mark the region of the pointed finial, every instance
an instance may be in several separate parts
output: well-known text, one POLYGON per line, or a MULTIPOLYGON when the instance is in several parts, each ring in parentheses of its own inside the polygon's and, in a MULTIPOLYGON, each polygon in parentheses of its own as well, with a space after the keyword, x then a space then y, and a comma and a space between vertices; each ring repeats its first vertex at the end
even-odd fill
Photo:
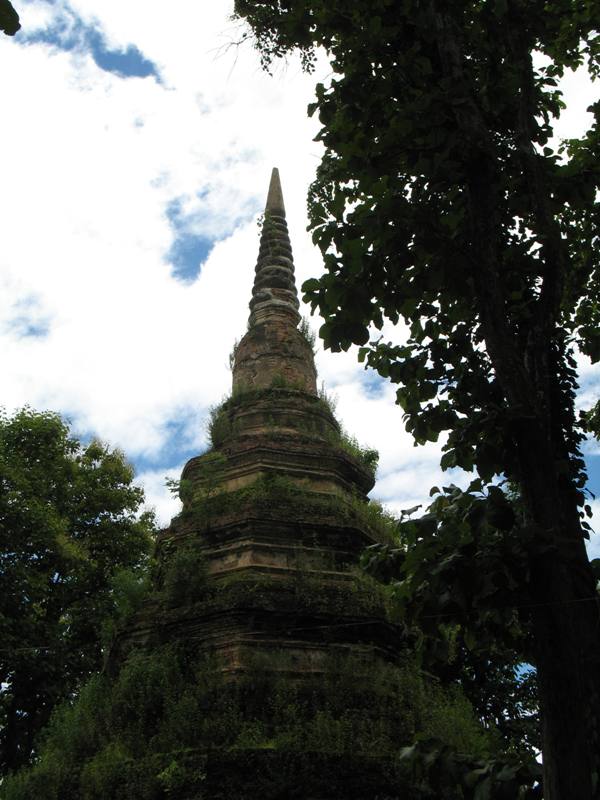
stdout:
POLYGON ((285 216, 285 209, 279 174, 278 168, 274 167, 272 171, 268 193, 265 209, 265 212, 282 216, 285 216))

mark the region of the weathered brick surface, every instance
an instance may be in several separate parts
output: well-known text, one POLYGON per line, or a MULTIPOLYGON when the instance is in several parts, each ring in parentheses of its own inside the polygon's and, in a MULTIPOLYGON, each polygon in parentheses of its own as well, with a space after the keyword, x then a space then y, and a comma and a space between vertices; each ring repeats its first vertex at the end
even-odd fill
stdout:
POLYGON ((270 307, 269 312, 262 321, 252 325, 239 344, 236 351, 233 373, 233 393, 246 390, 267 388, 277 384, 300 389, 312 394, 317 393, 316 372, 311 347, 295 325, 293 319, 284 311, 270 307))

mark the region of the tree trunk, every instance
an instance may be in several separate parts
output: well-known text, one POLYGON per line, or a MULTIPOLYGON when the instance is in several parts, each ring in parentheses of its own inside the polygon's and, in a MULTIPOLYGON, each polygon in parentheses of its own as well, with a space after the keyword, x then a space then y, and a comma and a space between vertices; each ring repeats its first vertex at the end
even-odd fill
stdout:
POLYGON ((534 596, 539 599, 540 605, 532 615, 541 706, 544 780, 544 797, 548 800, 590 800, 597 797, 598 741, 596 722, 600 712, 597 687, 600 664, 600 656, 597 638, 598 616, 595 601, 589 601, 590 593, 585 581, 577 583, 555 556, 545 556, 535 567, 533 577, 534 596))
MULTIPOLYGON (((547 800, 592 800, 600 796, 597 786, 600 758, 597 728, 600 716, 600 612, 594 579, 585 548, 578 512, 576 491, 569 481, 559 479, 555 461, 565 458, 565 443, 552 441, 552 431, 557 429, 549 420, 551 404, 548 397, 539 399, 541 391, 528 371, 503 315, 503 301, 498 271, 488 262, 489 271, 483 264, 478 283, 486 345, 497 377, 515 420, 512 432, 520 460, 518 480, 530 522, 536 531, 536 542, 531 558, 531 579, 528 591, 532 599, 531 616, 535 662, 538 671, 543 742, 544 796, 547 800)), ((485 213, 486 203, 480 202, 479 208, 485 213)), ((489 249, 486 256, 493 259, 489 249)))
POLYGON ((562 491, 553 466, 553 449, 550 443, 541 441, 541 426, 529 423, 517 436, 521 459, 523 497, 533 521, 540 532, 537 555, 532 558, 530 591, 534 605, 531 611, 534 651, 539 683, 543 742, 544 796, 547 800, 591 800, 598 797, 598 772, 600 765, 600 744, 597 724, 600 719, 600 609, 593 576, 585 548, 574 493, 562 491))
MULTIPOLYGON (((572 456, 562 437, 561 426, 553 423, 551 393, 561 394, 557 377, 537 368, 546 361, 553 345, 549 335, 533 337, 536 348, 545 347, 545 352, 528 359, 507 321, 495 219, 494 166, 484 153, 474 163, 469 187, 473 235, 475 288, 486 347, 513 420, 511 434, 519 455, 519 470, 518 481, 529 520, 537 534, 531 558, 531 582, 526 589, 532 598, 531 619, 536 668, 538 672, 542 726, 544 785, 544 800, 595 800, 600 797, 598 775, 600 771, 600 610, 593 574, 587 557, 578 511, 577 492, 570 479, 560 477, 555 464, 572 456), (533 374, 526 366, 533 361, 533 374)), ((573 401, 564 398, 566 407, 573 401)))

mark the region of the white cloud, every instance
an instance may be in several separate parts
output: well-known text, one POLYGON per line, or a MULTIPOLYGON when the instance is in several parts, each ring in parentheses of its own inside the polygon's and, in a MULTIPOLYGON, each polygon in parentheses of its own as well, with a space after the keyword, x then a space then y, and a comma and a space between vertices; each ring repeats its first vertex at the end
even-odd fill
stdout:
POLYGON ((576 357, 580 389, 577 396, 577 408, 581 410, 590 410, 600 399, 600 371, 596 365, 592 364, 591 360, 585 355, 578 353, 576 357))
POLYGON ((600 499, 596 499, 589 502, 592 512, 592 518, 588 521, 593 529, 593 533, 590 533, 590 538, 587 543, 587 548, 589 559, 600 558, 600 499))
POLYGON ((144 488, 147 508, 155 510, 157 521, 160 527, 166 527, 171 519, 181 511, 181 502, 166 486, 166 479, 179 480, 184 464, 167 470, 155 470, 142 473, 136 478, 136 483, 144 488))
MULTIPOLYGON (((110 48, 125 49, 132 43, 160 69, 161 78, 123 78, 101 70, 83 49, 65 52, 42 43, 20 44, 19 36, 0 41, 0 71, 10 77, 0 88, 3 112, 3 172, 0 199, 3 239, 0 254, 0 346, 3 380, 0 401, 9 408, 27 403, 39 408, 54 408, 69 415, 77 430, 98 435, 149 466, 139 477, 163 523, 175 507, 164 486, 164 476, 178 471, 159 466, 172 436, 171 420, 184 420, 184 446, 200 450, 205 445, 204 414, 229 390, 228 354, 235 339, 244 333, 258 241, 255 217, 264 202, 270 168, 276 164, 281 170, 299 283, 322 270, 320 258, 306 232, 306 194, 322 151, 313 141, 319 123, 306 117, 306 105, 311 101, 315 77, 305 75, 294 58, 271 77, 262 73, 257 55, 248 44, 236 48, 241 32, 229 19, 234 3, 222 0, 200 3, 174 0, 167 6, 135 0, 34 1, 19 8, 25 34, 48 29, 59 16, 98 27, 110 48), (218 239, 196 280, 185 285, 174 278, 167 258, 176 234, 166 213, 175 201, 180 204, 184 224, 194 233, 218 239), (24 336, 27 315, 48 325, 48 335, 24 336), (20 314, 22 326, 10 324, 20 314)), ((426 499, 430 485, 449 480, 438 471, 439 447, 413 448, 389 384, 370 394, 355 349, 346 354, 318 353, 320 376, 339 397, 338 411, 349 432, 380 451, 380 479, 373 493, 397 509, 426 499)), ((321 63, 316 78, 330 71, 321 63)))
MULTIPOLYGON (((134 41, 147 57, 157 59, 167 72, 168 88, 151 79, 124 79, 99 69, 88 54, 61 52, 39 43, 19 48, 17 41, 3 42, 0 57, 3 72, 20 78, 3 86, 4 107, 16 109, 3 124, 3 145, 12 156, 5 165, 0 210, 5 224, 1 256, 4 319, 19 299, 34 294, 50 323, 49 336, 24 341, 13 327, 2 327, 6 405, 15 406, 25 402, 67 410, 76 425, 119 444, 133 457, 160 449, 164 439, 163 419, 176 408, 205 407, 227 391, 227 353, 244 328, 258 237, 252 217, 263 201, 272 160, 287 151, 283 171, 296 210, 311 177, 306 153, 295 151, 311 137, 304 107, 310 96, 311 79, 301 75, 271 80, 261 73, 252 51, 214 59, 215 26, 227 24, 223 5, 207 14, 179 4, 182 15, 176 36, 169 40, 162 12, 132 3, 102 9, 101 23, 115 47, 134 41), (226 238, 214 247, 197 281, 188 287, 173 279, 166 258, 175 235, 164 212, 174 200, 180 200, 195 232, 226 238), (180 59, 190 57, 183 84, 176 83, 180 59)), ((41 26, 51 21, 48 3, 26 4, 23 22, 41 26)), ((73 8, 91 16, 92 4, 72 3, 73 8)))
POLYGON ((590 128, 594 121, 593 114, 586 110, 597 98, 597 90, 594 86, 587 70, 583 67, 575 71, 567 69, 559 85, 563 95, 563 99, 567 102, 568 108, 561 116, 554 126, 556 136, 561 139, 566 139, 580 137, 590 128))

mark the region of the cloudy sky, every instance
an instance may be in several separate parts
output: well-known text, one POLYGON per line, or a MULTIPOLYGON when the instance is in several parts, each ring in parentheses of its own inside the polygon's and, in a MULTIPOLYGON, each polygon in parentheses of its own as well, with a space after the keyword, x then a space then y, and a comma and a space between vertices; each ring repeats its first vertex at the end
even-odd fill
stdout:
MULTIPOLYGON (((306 232, 305 196, 321 154, 313 140, 318 124, 305 116, 316 79, 327 79, 327 63, 320 64, 316 76, 305 76, 294 59, 276 69, 272 78, 263 73, 250 45, 237 46, 243 31, 229 19, 234 0, 149 2, 140 0, 15 0, 23 28, 14 38, 0 37, 2 171, 0 205, 3 228, 0 256, 0 303, 1 403, 9 410, 24 405, 63 412, 81 437, 97 436, 126 452, 163 524, 178 508, 164 486, 165 476, 178 477, 185 460, 206 448, 206 412, 230 390, 229 351, 245 329, 258 240, 257 219, 264 204, 271 166, 280 167, 299 282, 321 271, 320 259, 306 232)), ((321 351, 317 357, 320 377, 338 400, 338 414, 350 433, 381 452, 378 482, 372 494, 396 510, 424 501, 431 484, 460 480, 438 472, 439 447, 414 448, 394 401, 394 389, 359 367, 354 353, 330 355, 321 351)), ((577 74, 564 83, 570 109, 558 131, 563 136, 577 136, 590 122, 585 110, 595 95, 587 79, 577 74)), ((600 374, 582 363, 582 405, 589 406, 600 393, 600 374)), ((591 444, 587 454, 592 490, 600 494, 600 450, 591 444)))

